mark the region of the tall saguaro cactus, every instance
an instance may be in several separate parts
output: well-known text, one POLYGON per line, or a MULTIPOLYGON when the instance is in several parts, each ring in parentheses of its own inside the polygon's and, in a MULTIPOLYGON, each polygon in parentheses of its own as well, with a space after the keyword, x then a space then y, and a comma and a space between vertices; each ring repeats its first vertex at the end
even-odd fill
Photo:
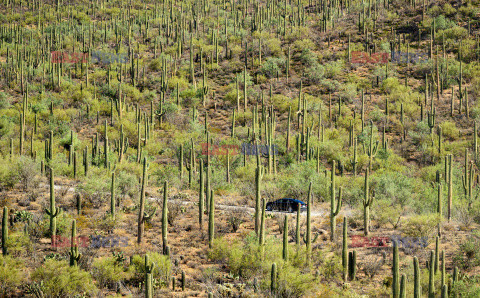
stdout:
POLYGON ((60 214, 61 210, 57 207, 55 207, 54 183, 54 173, 52 167, 50 170, 50 210, 49 210, 45 208, 45 210, 47 214, 50 218, 50 230, 52 247, 53 245, 55 248, 56 224, 56 217, 60 214))
POLYGON ((209 208, 210 206, 209 213, 209 224, 208 228, 209 242, 209 248, 212 248, 213 244, 214 236, 214 210, 215 212, 214 203, 213 190, 211 190, 210 197, 210 201, 209 208))
POLYGON ((311 241, 312 243, 311 234, 311 209, 312 201, 311 196, 312 182, 310 182, 307 197, 307 212, 306 233, 306 241, 307 259, 307 263, 308 265, 310 261, 311 251, 311 241))
POLYGON ((116 205, 115 198, 115 174, 113 171, 112 175, 111 184, 111 194, 110 211, 112 219, 115 219, 115 203, 116 205))
POLYGON ((336 224, 336 217, 338 214, 340 210, 342 203, 342 189, 340 186, 339 192, 339 196, 338 201, 336 204, 335 193, 335 165, 336 163, 334 159, 333 161, 331 175, 331 185, 330 189, 331 195, 331 204, 330 217, 330 221, 331 231, 330 240, 333 241, 334 239, 336 224))
POLYGON ((283 259, 284 261, 288 261, 288 217, 286 214, 284 217, 284 221, 283 240, 283 255, 282 253, 283 259))
POLYGON ((370 131, 369 142, 368 147, 363 144, 364 150, 364 151, 369 157, 369 168, 370 172, 372 169, 373 157, 377 154, 379 142, 378 139, 374 145, 373 138, 374 140, 373 133, 373 121, 370 121, 370 131))
POLYGON ((167 251, 168 243, 167 239, 168 229, 167 231, 168 223, 168 203, 167 205, 168 199, 168 183, 166 180, 164 183, 164 195, 163 199, 162 218, 162 232, 163 250, 163 254, 167 256, 167 251))
POLYGON ((256 168, 255 177, 255 189, 256 193, 255 202, 255 231, 258 237, 259 232, 260 216, 260 182, 263 176, 263 172, 260 166, 256 168))
POLYGON ((392 288, 393 298, 398 298, 399 296, 399 266, 398 249, 398 245, 396 241, 394 241, 393 246, 393 264, 392 268, 393 274, 392 288))
POLYGON ((199 168, 200 174, 199 183, 200 187, 199 196, 199 221, 200 231, 203 231, 203 225, 204 205, 204 193, 205 189, 204 182, 204 175, 203 160, 200 160, 200 170, 199 168))
POLYGON ((364 211, 364 235, 368 237, 369 231, 369 223, 370 207, 373 201, 373 196, 369 197, 369 185, 368 181, 369 177, 369 169, 367 168, 366 170, 364 188, 364 197, 363 201, 364 211))
POLYGON ((414 298, 420 298, 421 296, 421 288, 420 277, 421 279, 420 272, 418 258, 415 256, 413 260, 414 264, 414 298))
POLYGON ((156 211, 156 206, 155 208, 151 214, 149 215, 144 211, 145 209, 145 192, 147 176, 147 168, 146 157, 144 157, 143 164, 143 171, 141 189, 139 209, 138 222, 138 229, 137 242, 141 244, 144 231, 144 222, 150 219, 154 216, 156 211))
POLYGON ((5 205, 4 207, 3 213, 2 228, 2 253, 4 256, 8 254, 7 244, 8 238, 8 209, 5 205))
POLYGON ((348 249, 347 242, 348 238, 347 233, 347 218, 348 217, 344 216, 343 223, 343 233, 342 252, 342 258, 343 274, 343 278, 345 282, 347 281, 348 267, 348 249))

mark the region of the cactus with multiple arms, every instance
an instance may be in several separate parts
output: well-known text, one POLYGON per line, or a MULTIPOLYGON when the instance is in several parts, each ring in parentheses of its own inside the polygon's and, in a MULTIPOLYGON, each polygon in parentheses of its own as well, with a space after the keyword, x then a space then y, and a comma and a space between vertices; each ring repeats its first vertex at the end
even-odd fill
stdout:
POLYGON ((54 175, 52 167, 50 170, 50 209, 49 211, 46 207, 45 210, 47 214, 50 218, 50 228, 51 242, 53 247, 55 247, 56 227, 56 218, 61 212, 60 208, 55 206, 54 182, 54 175))
POLYGON ((370 172, 372 170, 373 158, 377 154, 379 142, 378 139, 374 145, 373 138, 374 140, 373 133, 373 121, 370 121, 370 128, 369 143, 368 148, 365 144, 365 142, 363 145, 364 151, 369 157, 369 168, 370 172))
POLYGON ((138 222, 138 229, 137 242, 141 244, 144 230, 144 223, 149 220, 154 216, 156 211, 156 206, 155 208, 152 212, 152 213, 148 215, 144 210, 145 210, 145 192, 147 176, 147 168, 146 157, 144 157, 143 164, 143 171, 141 189, 139 209, 138 222))
POLYGON ((149 265, 149 260, 148 255, 145 255, 145 297, 148 298, 153 298, 153 280, 152 275, 155 268, 155 264, 153 261, 151 265, 149 265))
POLYGON ((70 256, 70 266, 77 266, 79 260, 82 254, 79 253, 78 248, 78 244, 75 243, 76 237, 76 222, 74 219, 72 222, 71 242, 71 249, 69 254, 70 256))
POLYGON ((367 168, 366 170, 364 188, 364 196, 363 200, 364 212, 364 235, 368 237, 369 231, 369 225, 370 207, 373 201, 374 196, 369 196, 369 185, 368 181, 369 173, 369 169, 367 168))

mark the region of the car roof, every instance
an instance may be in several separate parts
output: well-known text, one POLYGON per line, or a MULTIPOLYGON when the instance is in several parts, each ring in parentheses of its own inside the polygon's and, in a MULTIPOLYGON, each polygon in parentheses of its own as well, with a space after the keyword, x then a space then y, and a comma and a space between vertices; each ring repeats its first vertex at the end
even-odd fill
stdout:
POLYGON ((306 204, 306 203, 297 199, 289 198, 281 198, 284 199, 294 201, 294 202, 302 204, 306 204))

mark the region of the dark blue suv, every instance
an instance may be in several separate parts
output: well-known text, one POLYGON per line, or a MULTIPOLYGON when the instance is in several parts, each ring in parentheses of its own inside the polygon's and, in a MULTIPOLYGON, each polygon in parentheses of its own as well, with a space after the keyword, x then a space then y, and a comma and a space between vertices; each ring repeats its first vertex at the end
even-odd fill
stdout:
POLYGON ((300 206, 300 211, 303 211, 307 209, 307 204, 299 200, 290 198, 283 198, 272 202, 268 202, 266 205, 266 210, 269 211, 285 211, 292 212, 296 211, 300 206))

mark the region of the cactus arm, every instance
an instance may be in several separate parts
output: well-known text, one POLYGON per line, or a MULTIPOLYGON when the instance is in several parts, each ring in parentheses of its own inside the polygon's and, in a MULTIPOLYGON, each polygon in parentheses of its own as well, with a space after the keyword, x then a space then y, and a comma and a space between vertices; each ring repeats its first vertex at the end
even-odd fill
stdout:
POLYGON ((342 201, 343 187, 339 187, 339 197, 338 197, 336 209, 334 213, 335 216, 338 215, 342 205, 342 201))
POLYGON ((155 207, 153 211, 149 214, 146 213, 148 212, 144 212, 144 216, 143 217, 144 221, 148 221, 149 220, 153 217, 155 216, 156 211, 157 207, 155 207))

